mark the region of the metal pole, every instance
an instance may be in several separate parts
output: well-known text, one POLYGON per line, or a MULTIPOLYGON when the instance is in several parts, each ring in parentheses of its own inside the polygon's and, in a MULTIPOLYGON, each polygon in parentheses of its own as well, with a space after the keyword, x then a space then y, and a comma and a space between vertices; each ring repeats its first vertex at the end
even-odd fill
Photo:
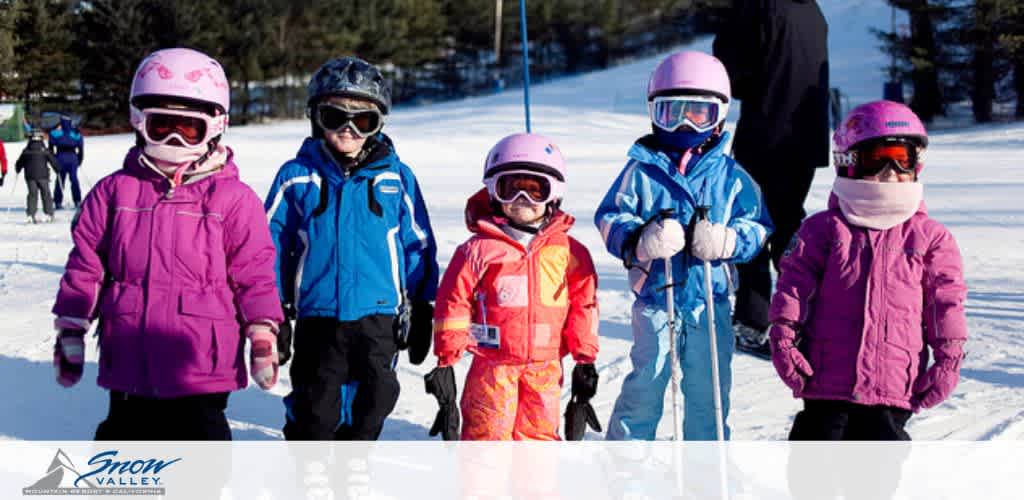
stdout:
POLYGON ((501 55, 502 22, 503 8, 503 0, 496 0, 495 21, 494 51, 495 53, 495 63, 496 67, 500 67, 501 55))
MULTIPOLYGON (((711 359, 714 407, 715 413, 716 435, 719 448, 720 498, 729 499, 725 451, 725 442, 719 365, 718 360, 717 338, 715 323, 713 291, 711 277, 712 270, 710 261, 703 261, 706 316, 708 325, 711 359)), ((697 215, 700 219, 708 220, 709 212, 709 207, 698 207, 697 215)))
POLYGON ((529 91, 530 85, 528 36, 527 31, 526 4, 526 0, 520 0, 520 12, 523 60, 524 88, 524 102, 526 129, 527 133, 531 132, 530 105, 530 96, 529 91))
POLYGON ((675 316, 673 271, 671 258, 664 259, 665 265, 667 308, 669 335, 669 362, 671 366, 671 389, 673 436, 673 441, 681 441, 681 422, 678 401, 678 397, 680 390, 680 382, 681 376, 679 362, 676 349, 677 337, 675 316))

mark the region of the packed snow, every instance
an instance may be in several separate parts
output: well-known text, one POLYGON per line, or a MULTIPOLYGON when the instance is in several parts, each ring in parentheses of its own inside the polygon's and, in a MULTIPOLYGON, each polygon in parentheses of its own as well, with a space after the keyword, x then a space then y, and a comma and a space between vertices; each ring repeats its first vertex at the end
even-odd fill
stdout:
MULTIPOLYGON (((961 246, 970 293, 967 308, 970 336, 960 384, 950 400, 911 419, 907 429, 915 439, 1024 439, 1024 277, 1024 168, 1024 123, 948 130, 933 134, 923 178, 929 214, 950 228, 961 246)), ((84 381, 69 391, 56 385, 51 365, 54 334, 50 310, 71 244, 68 226, 74 212, 60 211, 54 224, 28 225, 24 211, 26 185, 11 172, 0 193, 0 376, 0 398, 6 410, 0 414, 0 439, 67 440, 89 439, 107 411, 107 394, 95 384, 98 353, 90 337, 84 381)), ((597 365, 601 376, 599 393, 593 402, 602 424, 606 423, 622 382, 630 367, 630 297, 622 265, 605 251, 592 221, 595 208, 624 163, 625 153, 635 138, 649 131, 643 95, 647 77, 660 56, 627 63, 610 70, 556 80, 533 88, 533 130, 550 136, 565 152, 570 170, 569 191, 563 207, 578 219, 572 234, 590 248, 600 275, 601 349, 597 365)), ((502 136, 524 129, 521 94, 515 88, 502 94, 395 111, 385 131, 395 140, 400 157, 415 170, 425 195, 439 247, 439 262, 444 269, 456 246, 468 237, 462 215, 465 199, 480 187, 481 168, 486 151, 502 136)), ((886 59, 868 27, 889 28, 889 8, 880 0, 837 0, 821 3, 831 26, 832 83, 842 88, 853 105, 880 96, 886 59)), ((732 411, 729 420, 735 440, 784 439, 800 405, 779 380, 770 363, 740 354, 733 361, 732 411)), ((230 128, 224 141, 234 149, 243 180, 265 195, 278 167, 293 156, 309 129, 306 121, 293 121, 267 125, 230 128)), ((280 439, 284 416, 281 398, 291 387, 286 368, 278 385, 268 393, 253 387, 233 394, 227 411, 236 439, 280 439)), ((409 364, 403 353, 398 369, 403 392, 382 436, 394 440, 426 439, 436 408, 435 401, 423 391, 422 375, 432 367, 432 358, 419 368, 409 364)), ((119 166, 134 137, 129 135, 86 138, 88 154, 80 175, 86 189, 119 166)), ((820 169, 806 204, 809 214, 824 208, 833 177, 831 169, 820 169)), ((11 143, 6 148, 12 165, 25 143, 11 143)), ((671 437, 670 416, 666 414, 658 433, 661 438, 671 437)), ((711 39, 695 41, 693 48, 710 50, 711 39)), ((460 386, 469 362, 459 363, 460 386)), ((587 439, 599 439, 603 436, 591 432, 587 439)))

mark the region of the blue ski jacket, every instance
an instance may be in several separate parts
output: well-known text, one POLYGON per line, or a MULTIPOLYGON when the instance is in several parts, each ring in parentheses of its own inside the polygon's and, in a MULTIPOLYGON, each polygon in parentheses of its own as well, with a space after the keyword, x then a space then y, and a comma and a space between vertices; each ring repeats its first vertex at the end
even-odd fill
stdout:
POLYGON ((84 140, 79 130, 73 126, 72 121, 63 117, 60 121, 60 128, 55 128, 49 132, 49 139, 51 151, 56 157, 62 169, 74 168, 80 165, 84 159, 84 140))
MULTIPOLYGON (((728 264, 748 261, 757 255, 774 227, 766 210, 760 188, 736 161, 722 152, 729 136, 724 132, 716 143, 687 168, 685 176, 680 173, 672 158, 655 147, 651 136, 640 139, 628 152, 629 160, 597 209, 595 221, 608 251, 626 262, 631 262, 641 226, 658 215, 662 209, 674 209, 675 216, 684 227, 688 227, 698 206, 708 206, 710 222, 725 224, 737 232, 736 249, 731 259, 712 262, 712 287, 715 300, 729 300, 731 275, 728 264)), ((683 312, 691 314, 694 322, 704 308, 703 262, 684 251, 671 258, 677 307, 683 312)), ((629 268, 630 287, 638 298, 655 307, 665 307, 665 265, 663 260, 652 262, 637 262, 629 268)))
POLYGON ((436 260, 436 246, 427 212, 418 183, 410 168, 401 162, 386 136, 380 135, 370 139, 378 142, 359 166, 348 173, 338 164, 321 139, 306 138, 296 157, 281 166, 265 201, 271 233, 278 253, 276 267, 279 291, 283 302, 295 304, 299 317, 331 317, 341 321, 352 321, 372 314, 397 314, 404 301, 432 301, 436 294, 438 270, 436 260))

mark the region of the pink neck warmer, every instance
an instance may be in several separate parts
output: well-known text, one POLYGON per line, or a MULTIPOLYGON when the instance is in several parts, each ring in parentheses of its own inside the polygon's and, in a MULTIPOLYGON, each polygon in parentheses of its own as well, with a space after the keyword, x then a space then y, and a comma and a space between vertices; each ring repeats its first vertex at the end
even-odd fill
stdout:
POLYGON ((145 154, 141 155, 140 159, 145 165, 170 179, 174 188, 190 180, 201 178, 206 174, 219 170, 225 163, 227 156, 227 149, 221 145, 200 162, 188 162, 180 164, 175 164, 151 157, 145 154))
POLYGON ((923 186, 920 182, 888 183, 836 177, 833 187, 833 192, 837 197, 840 210, 849 222, 857 226, 880 230, 885 230, 903 223, 918 211, 923 197, 923 186))

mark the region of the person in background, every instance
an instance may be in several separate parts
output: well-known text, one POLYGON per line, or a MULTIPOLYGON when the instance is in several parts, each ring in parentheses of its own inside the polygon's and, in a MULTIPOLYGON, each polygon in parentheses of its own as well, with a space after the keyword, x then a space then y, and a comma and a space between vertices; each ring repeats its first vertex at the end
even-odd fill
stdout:
POLYGON ((7 174, 8 170, 8 161, 4 144, 3 140, 0 140, 0 186, 3 186, 5 178, 7 174))
POLYGON ((45 146, 43 131, 35 131, 30 136, 28 143, 16 162, 15 170, 19 173, 25 170, 25 179, 28 189, 26 211, 29 223, 50 222, 54 221, 54 206, 50 191, 49 180, 49 171, 59 172, 59 166, 56 159, 45 146), (42 205, 44 217, 40 218, 36 215, 40 196, 42 200, 42 205))
POLYGON ((815 0, 736 0, 731 14, 714 40, 713 51, 726 67, 732 84, 732 95, 742 103, 733 150, 736 159, 760 186, 770 216, 776 228, 762 251, 750 263, 737 263, 739 278, 734 315, 738 348, 764 358, 770 357, 766 333, 769 326, 768 311, 772 291, 771 262, 777 267, 784 251, 806 214, 803 208, 816 168, 829 165, 829 77, 826 21, 815 0))
POLYGON ((72 198, 75 208, 79 207, 82 198, 78 175, 78 171, 84 159, 84 140, 78 128, 74 125, 69 117, 62 115, 58 126, 51 130, 49 136, 50 149, 60 165, 60 172, 54 188, 54 200, 55 208, 60 211, 63 207, 65 180, 69 180, 72 198))

